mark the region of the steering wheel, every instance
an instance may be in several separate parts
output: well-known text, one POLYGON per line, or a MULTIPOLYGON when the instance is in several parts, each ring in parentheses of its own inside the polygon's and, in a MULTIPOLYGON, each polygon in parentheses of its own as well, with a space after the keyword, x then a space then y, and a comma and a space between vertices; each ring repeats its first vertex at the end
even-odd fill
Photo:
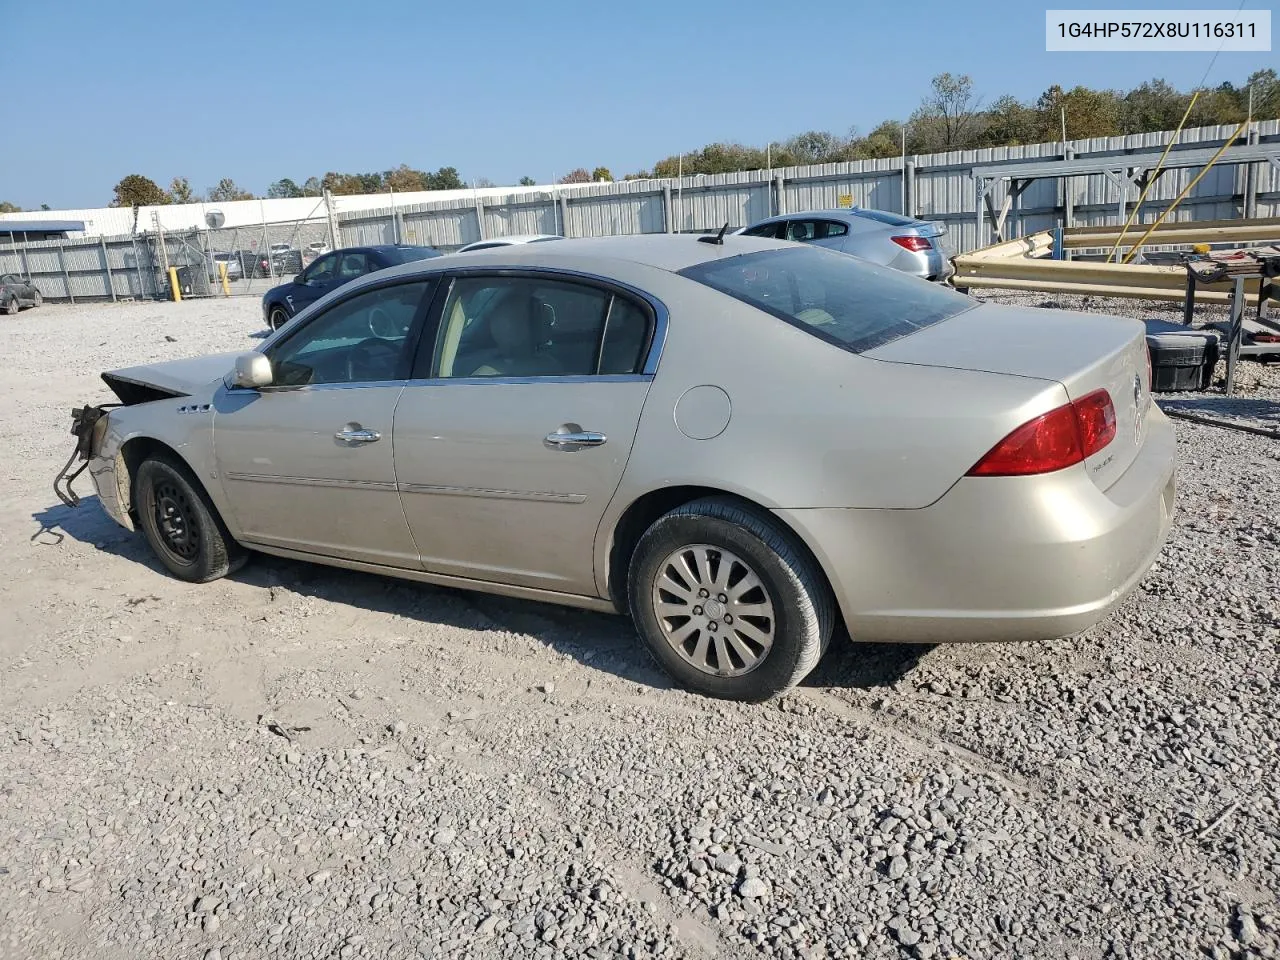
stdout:
POLYGON ((346 362, 347 382, 359 382, 369 379, 385 379, 394 374, 401 352, 402 343, 375 336, 361 341, 353 346, 347 353, 346 362))
POLYGON ((374 306, 368 314, 367 323, 373 338, 392 339, 403 336, 406 331, 394 321, 390 314, 380 306, 374 306))

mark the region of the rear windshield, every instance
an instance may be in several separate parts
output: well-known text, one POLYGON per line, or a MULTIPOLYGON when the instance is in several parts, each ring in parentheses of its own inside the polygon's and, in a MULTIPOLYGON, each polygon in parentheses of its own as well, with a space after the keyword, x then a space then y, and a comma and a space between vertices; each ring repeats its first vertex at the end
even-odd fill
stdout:
POLYGON ((387 249, 382 252, 385 258, 391 265, 402 264, 442 255, 435 248, 415 246, 416 247, 400 247, 387 249))
POLYGON ((864 209, 859 209, 852 212, 857 216, 891 226, 904 226, 920 223, 916 219, 884 211, 864 209))
POLYGON ((682 275, 767 312, 826 341, 856 353, 869 350, 956 315, 977 305, 968 297, 936 284, 842 254, 807 245, 789 249, 777 249, 710 261, 679 271, 682 275))

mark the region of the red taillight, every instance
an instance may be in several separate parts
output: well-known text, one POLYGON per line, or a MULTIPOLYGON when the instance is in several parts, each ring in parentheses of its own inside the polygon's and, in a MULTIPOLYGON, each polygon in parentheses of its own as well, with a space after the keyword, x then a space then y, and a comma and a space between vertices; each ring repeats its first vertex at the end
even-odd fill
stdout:
POLYGON ((932 249, 932 245, 930 240, 926 238, 917 236, 894 236, 890 239, 900 246, 912 252, 919 252, 932 249))
POLYGON ((1069 467, 1086 459, 1106 447, 1116 436, 1116 415, 1112 400, 1105 389, 1099 389, 1078 400, 1042 415, 1017 428, 1004 438, 969 471, 970 476, 1022 476, 1046 473, 1069 467))

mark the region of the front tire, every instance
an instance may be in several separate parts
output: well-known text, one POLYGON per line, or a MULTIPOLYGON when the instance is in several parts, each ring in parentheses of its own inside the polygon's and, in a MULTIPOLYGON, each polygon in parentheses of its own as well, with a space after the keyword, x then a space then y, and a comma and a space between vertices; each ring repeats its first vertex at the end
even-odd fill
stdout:
POLYGON ((137 470, 134 501, 139 521, 147 540, 161 562, 172 575, 187 582, 204 583, 220 578, 242 566, 248 555, 230 536, 205 492, 184 465, 169 457, 158 455, 144 459, 137 470))
POLYGON ((817 665, 831 638, 835 604, 821 570, 791 533, 765 513, 724 498, 706 498, 678 507, 657 520, 643 535, 632 558, 629 574, 629 606, 639 633, 659 665, 685 687, 718 698, 755 702, 769 699, 797 685, 817 665))
POLYGON ((275 306, 269 311, 268 322, 272 330, 278 330, 290 319, 283 307, 275 306))

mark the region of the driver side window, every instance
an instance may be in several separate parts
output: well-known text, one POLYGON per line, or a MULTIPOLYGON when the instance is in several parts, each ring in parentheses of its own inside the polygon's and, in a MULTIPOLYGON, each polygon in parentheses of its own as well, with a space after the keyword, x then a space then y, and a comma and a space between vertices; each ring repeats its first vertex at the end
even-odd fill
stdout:
POLYGON ((370 290, 335 304, 266 352, 273 369, 273 386, 293 387, 306 385, 374 382, 406 379, 409 371, 408 338, 419 309, 429 300, 432 283, 425 280, 370 290))
POLYGON ((304 278, 307 283, 323 283, 332 279, 337 265, 337 254, 330 254, 315 261, 305 273, 304 278))

